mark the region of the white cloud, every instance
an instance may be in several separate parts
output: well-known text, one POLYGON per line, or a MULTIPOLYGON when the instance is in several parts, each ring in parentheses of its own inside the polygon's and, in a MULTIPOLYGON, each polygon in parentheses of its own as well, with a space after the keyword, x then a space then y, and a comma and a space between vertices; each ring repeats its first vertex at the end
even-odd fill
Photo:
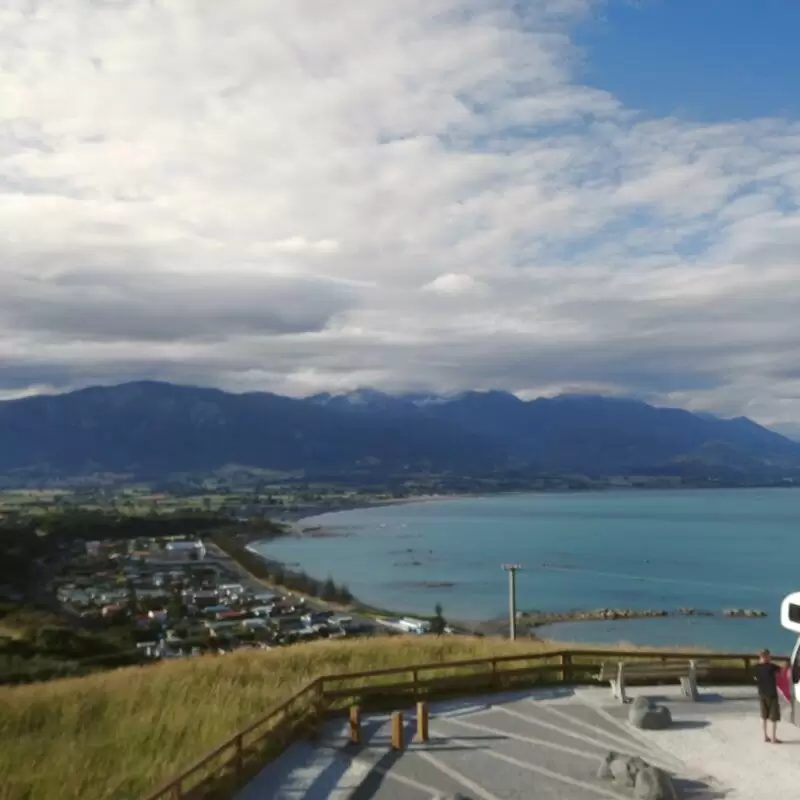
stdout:
POLYGON ((332 3, 327 0, 141 0, 4 1, 0 6, 0 392, 9 394, 145 376, 297 393, 370 384, 389 389, 507 388, 524 393, 593 387, 784 423, 800 420, 795 354, 800 344, 798 260, 800 241, 800 124, 775 118, 704 126, 675 118, 652 119, 574 80, 571 26, 601 5, 587 0, 417 0, 332 3))
POLYGON ((463 295, 468 295, 480 293, 486 288, 484 284, 467 274, 449 273, 439 276, 429 283, 422 287, 424 291, 428 291, 444 295, 450 295, 454 296, 463 295))

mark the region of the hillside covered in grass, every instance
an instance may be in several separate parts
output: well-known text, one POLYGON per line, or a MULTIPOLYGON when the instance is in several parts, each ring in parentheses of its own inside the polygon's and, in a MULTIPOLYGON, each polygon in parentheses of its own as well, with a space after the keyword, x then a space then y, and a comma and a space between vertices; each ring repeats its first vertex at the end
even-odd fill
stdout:
POLYGON ((451 638, 395 637, 388 639, 317 643, 264 652, 245 652, 187 659, 145 667, 133 667, 85 677, 0 689, 0 799, 5 800, 138 800, 154 788, 312 679, 323 674, 364 671, 409 664, 477 658, 542 650, 544 643, 527 641, 515 643, 487 638, 451 638))

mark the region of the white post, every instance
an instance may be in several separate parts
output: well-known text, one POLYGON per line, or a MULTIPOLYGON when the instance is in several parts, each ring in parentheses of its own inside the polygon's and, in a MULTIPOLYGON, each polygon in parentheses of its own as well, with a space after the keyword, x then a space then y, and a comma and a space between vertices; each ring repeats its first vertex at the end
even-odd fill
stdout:
POLYGON ((516 574, 517 570, 521 569, 521 565, 517 564, 503 564, 502 568, 508 572, 509 576, 509 629, 511 641, 516 640, 516 574))

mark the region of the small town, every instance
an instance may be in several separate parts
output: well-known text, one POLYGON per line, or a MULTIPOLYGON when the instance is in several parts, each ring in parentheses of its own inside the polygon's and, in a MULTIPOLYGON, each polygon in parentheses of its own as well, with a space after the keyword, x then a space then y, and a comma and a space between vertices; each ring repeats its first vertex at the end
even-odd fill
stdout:
POLYGON ((426 621, 337 613, 321 601, 287 591, 269 589, 242 570, 212 542, 199 539, 137 539, 76 542, 60 564, 48 588, 58 600, 64 613, 75 617, 90 630, 127 630, 136 648, 131 660, 166 659, 213 653, 222 654, 244 649, 263 649, 321 639, 428 632, 430 625, 426 621))

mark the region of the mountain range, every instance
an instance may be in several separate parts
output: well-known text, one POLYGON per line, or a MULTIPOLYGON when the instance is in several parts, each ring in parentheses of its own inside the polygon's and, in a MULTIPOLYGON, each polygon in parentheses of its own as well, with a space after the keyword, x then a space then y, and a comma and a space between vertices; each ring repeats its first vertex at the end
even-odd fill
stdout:
POLYGON ((450 396, 426 394, 391 395, 368 389, 338 395, 322 394, 300 399, 261 392, 234 394, 219 390, 145 381, 0 402, 0 474, 73 475, 107 472, 144 476, 206 472, 230 465, 321 475, 440 473, 467 475, 519 472, 600 476, 618 475, 741 476, 761 477, 800 476, 800 444, 744 418, 727 419, 670 408, 658 408, 636 400, 572 395, 524 401, 503 391, 470 391, 450 396))

